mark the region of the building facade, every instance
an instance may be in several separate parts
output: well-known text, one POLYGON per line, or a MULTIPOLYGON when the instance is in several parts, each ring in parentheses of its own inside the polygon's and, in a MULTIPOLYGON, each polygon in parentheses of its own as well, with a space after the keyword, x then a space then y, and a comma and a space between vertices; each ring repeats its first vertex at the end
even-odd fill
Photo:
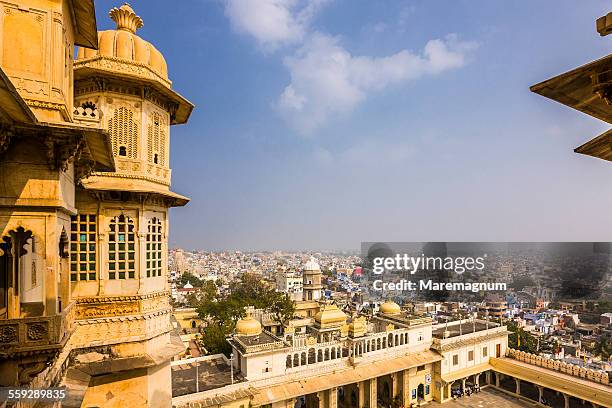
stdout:
POLYGON ((0 356, 1 385, 41 387, 66 385, 70 393, 63 406, 171 406, 170 359, 185 349, 172 329, 167 267, 168 208, 187 204, 188 199, 170 190, 170 126, 186 122, 194 106, 172 89, 163 55, 151 44, 135 34, 144 23, 128 4, 109 11, 117 29, 97 32, 93 1, 34 0, 2 3, 3 11, 0 26, 2 49, 2 158, 0 164, 4 182, 0 194, 2 229, 0 338, 8 347, 0 356), (75 61, 75 45, 79 46, 75 61))

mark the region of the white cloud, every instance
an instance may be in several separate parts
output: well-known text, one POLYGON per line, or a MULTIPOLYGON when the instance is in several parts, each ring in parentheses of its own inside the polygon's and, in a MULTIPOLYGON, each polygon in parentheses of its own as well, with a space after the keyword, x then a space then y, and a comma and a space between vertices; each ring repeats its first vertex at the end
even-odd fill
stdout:
POLYGON ((308 30, 310 22, 316 13, 328 0, 225 0, 225 12, 235 30, 242 33, 246 33, 254 37, 265 50, 273 50, 282 45, 299 43, 304 37, 308 30))
POLYGON ((291 75, 291 82, 284 90, 278 99, 278 108, 290 125, 303 134, 309 134, 321 127, 335 114, 348 113, 367 97, 368 93, 383 89, 389 86, 425 76, 438 74, 448 70, 459 68, 465 65, 467 53, 476 46, 473 42, 460 42, 454 34, 442 39, 429 40, 420 54, 405 50, 386 57, 354 56, 340 45, 338 38, 318 33, 314 33, 308 37, 301 48, 291 57, 284 58, 291 75))

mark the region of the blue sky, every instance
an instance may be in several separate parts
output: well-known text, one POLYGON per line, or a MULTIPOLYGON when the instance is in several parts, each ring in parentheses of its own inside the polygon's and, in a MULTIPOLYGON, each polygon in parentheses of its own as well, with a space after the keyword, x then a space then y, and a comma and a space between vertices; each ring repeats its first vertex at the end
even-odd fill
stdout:
MULTIPOLYGON (((165 2, 151 0, 130 2, 145 24, 138 33, 164 53, 174 87, 197 106, 188 124, 171 129, 171 160, 174 190, 193 198, 186 208, 171 210, 171 246, 207 249, 358 249, 360 241, 460 241, 609 240, 612 236, 612 164, 573 153, 572 149, 608 129, 604 123, 531 93, 528 86, 610 53, 610 38, 597 35, 594 20, 610 10, 606 1, 535 0, 531 1, 436 0, 222 0, 165 2)), ((114 27, 106 13, 118 2, 96 1, 99 29, 114 27)))

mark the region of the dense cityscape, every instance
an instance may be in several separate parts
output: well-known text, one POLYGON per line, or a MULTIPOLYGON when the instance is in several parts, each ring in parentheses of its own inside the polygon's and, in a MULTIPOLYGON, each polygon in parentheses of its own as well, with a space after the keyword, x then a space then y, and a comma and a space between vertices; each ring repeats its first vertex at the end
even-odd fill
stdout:
MULTIPOLYGON (((251 408, 401 408, 426 406, 519 408, 524 407, 612 407, 612 244, 608 242, 453 242, 363 243, 359 251, 212 251, 169 248, 170 209, 185 206, 191 199, 171 190, 170 135, 173 126, 187 124, 196 106, 174 89, 164 54, 139 34, 145 22, 128 3, 109 9, 107 18, 97 18, 94 0, 0 0, 3 10, 0 20, 0 205, 0 408, 251 408)), ((265 54, 284 42, 304 44, 293 57, 282 58, 295 82, 285 87, 278 109, 302 111, 312 97, 332 112, 313 110, 311 119, 298 121, 303 130, 312 131, 337 113, 347 113, 365 98, 364 92, 389 86, 378 74, 399 81, 463 67, 467 53, 478 44, 458 41, 455 34, 428 41, 421 56, 406 49, 388 57, 355 57, 342 48, 340 40, 312 30, 310 21, 324 1, 309 2, 296 12, 296 2, 271 1, 262 14, 258 2, 204 2, 240 31, 264 29, 265 54), (349 90, 345 106, 332 107, 338 89, 349 90), (322 66, 334 67, 321 80, 311 73, 322 66), (326 52, 312 54, 307 41, 326 52), (339 65, 351 72, 336 76, 339 65)), ((531 91, 612 124, 612 54, 532 86, 531 91)), ((578 153, 612 161, 610 130, 575 149, 578 153)), ((203 47, 180 48, 203 32, 174 38, 166 26, 156 28, 191 60, 203 47)), ((612 34, 612 12, 595 20, 600 37, 612 34)), ((237 213, 220 216, 223 235, 237 213)), ((163 7, 164 23, 171 18, 180 7, 163 7)), ((226 168, 240 163, 232 150, 231 160, 220 160, 226 168)), ((329 164, 331 152, 317 155, 329 164)), ((299 193, 299 199, 308 201, 312 195, 299 193)), ((252 218, 263 216, 256 205, 252 218)), ((397 213, 406 214, 400 199, 397 213)), ((232 190, 231 200, 243 199, 232 190)))

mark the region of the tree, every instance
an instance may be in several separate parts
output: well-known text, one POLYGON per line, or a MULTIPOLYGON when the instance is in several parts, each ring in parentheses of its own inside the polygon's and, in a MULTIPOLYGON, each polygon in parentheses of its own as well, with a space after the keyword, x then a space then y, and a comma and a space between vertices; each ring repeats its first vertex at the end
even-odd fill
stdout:
POLYGON ((536 337, 525 331, 512 321, 506 323, 508 329, 511 333, 508 338, 508 347, 534 354, 536 354, 539 352, 538 347, 538 341, 536 337))
POLYGON ((594 350, 593 351, 595 355, 597 355, 601 356, 602 360, 609 360, 611 355, 612 355, 612 342, 606 339, 602 338, 595 344, 594 350))
POLYGON ((181 276, 179 280, 179 286, 183 287, 188 281, 193 287, 201 287, 203 284, 205 282, 190 272, 184 272, 181 276))
POLYGON ((237 321, 245 315, 245 307, 250 306, 270 312, 275 321, 284 327, 295 314, 295 305, 288 295, 277 291, 269 284, 254 274, 243 274, 239 279, 231 284, 229 292, 223 295, 218 294, 216 285, 211 282, 204 282, 203 293, 189 298, 190 305, 196 309, 200 318, 208 323, 203 334, 203 345, 209 353, 222 353, 229 355, 231 349, 226 339, 234 330, 237 321))
POLYGON ((269 310, 273 317, 273 320, 281 325, 283 329, 293 317, 295 313, 295 303, 290 299, 288 294, 276 292, 275 298, 269 308, 269 310))

